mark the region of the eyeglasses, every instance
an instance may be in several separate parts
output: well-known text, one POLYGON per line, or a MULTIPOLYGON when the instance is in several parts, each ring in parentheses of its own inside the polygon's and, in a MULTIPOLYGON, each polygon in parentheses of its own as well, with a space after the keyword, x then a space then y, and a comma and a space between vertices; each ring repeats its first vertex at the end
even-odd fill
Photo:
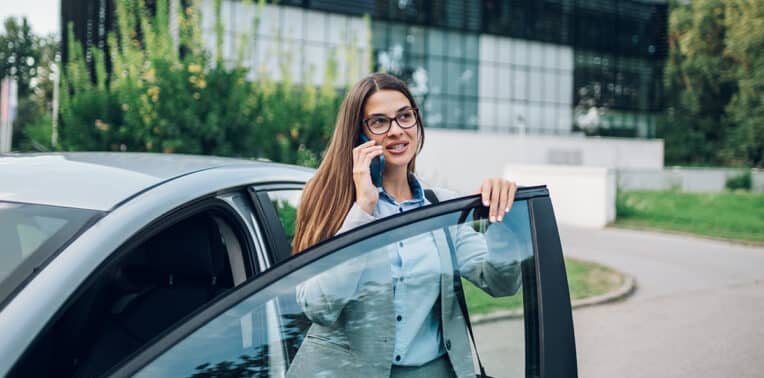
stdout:
POLYGON ((378 135, 387 133, 390 130, 393 119, 402 129, 407 129, 413 127, 417 124, 417 120, 418 108, 410 108, 400 112, 392 119, 382 115, 374 115, 363 120, 363 122, 372 134, 378 135))

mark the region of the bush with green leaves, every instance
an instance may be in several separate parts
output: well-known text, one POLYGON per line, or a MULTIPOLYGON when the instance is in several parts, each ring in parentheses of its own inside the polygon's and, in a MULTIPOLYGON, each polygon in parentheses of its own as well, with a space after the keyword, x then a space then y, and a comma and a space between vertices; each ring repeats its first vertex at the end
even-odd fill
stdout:
POLYGON ((725 183, 725 187, 730 190, 746 190, 750 191, 752 187, 752 175, 750 170, 747 170, 741 173, 727 178, 725 183))
MULTIPOLYGON (((61 93, 60 148, 66 150, 103 150, 206 154, 266 158, 274 161, 316 166, 331 135, 340 99, 334 85, 336 64, 328 63, 323 86, 319 88, 309 84, 295 85, 289 77, 287 66, 281 67, 283 80, 276 82, 264 77, 248 80, 249 71, 241 66, 224 62, 221 53, 222 31, 219 0, 214 3, 218 45, 213 59, 202 45, 201 20, 196 1, 190 1, 184 11, 179 12, 177 42, 173 41, 168 21, 168 0, 156 0, 156 10, 150 12, 141 0, 116 0, 117 32, 109 35, 105 50, 93 48, 87 54, 69 31, 69 61, 65 63, 61 93), (88 59, 92 59, 95 70, 88 70, 88 59), (111 66, 107 71, 107 55, 111 66)), ((264 4, 245 2, 247 6, 258 7, 255 14, 259 15, 264 4)), ((252 33, 257 30, 259 16, 252 19, 252 33)), ((254 48, 243 43, 241 49, 254 48)))

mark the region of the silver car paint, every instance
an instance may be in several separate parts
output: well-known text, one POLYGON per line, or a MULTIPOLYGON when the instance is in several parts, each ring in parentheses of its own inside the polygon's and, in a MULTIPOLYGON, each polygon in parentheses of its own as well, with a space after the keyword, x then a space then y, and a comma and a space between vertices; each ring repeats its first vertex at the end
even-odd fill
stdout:
POLYGON ((48 264, 0 313, 0 333, 3 337, 0 343, 0 376, 6 375, 13 364, 51 317, 83 281, 122 244, 153 220, 186 203, 202 196, 224 192, 226 188, 233 188, 260 182, 306 182, 311 176, 311 170, 279 165, 261 164, 248 164, 243 166, 232 166, 205 170, 177 178, 140 194, 123 205, 118 207, 85 232, 48 264))
POLYGON ((222 166, 241 165, 263 166, 262 162, 206 156, 136 153, 63 153, 59 154, 32 154, 0 155, 0 200, 23 202, 100 210, 108 210, 132 195, 166 180, 196 171, 222 166))

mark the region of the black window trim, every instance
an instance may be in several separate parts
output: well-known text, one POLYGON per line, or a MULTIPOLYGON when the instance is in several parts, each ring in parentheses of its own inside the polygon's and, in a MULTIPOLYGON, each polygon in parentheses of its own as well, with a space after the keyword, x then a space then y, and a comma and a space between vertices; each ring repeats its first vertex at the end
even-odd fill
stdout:
POLYGON ((290 182, 274 182, 250 186, 248 192, 254 204, 255 212, 260 222, 263 233, 263 243, 267 246, 266 251, 268 258, 271 263, 271 268, 290 258, 292 254, 291 246, 285 242, 286 238, 286 234, 280 219, 276 210, 272 204, 269 193, 277 191, 302 191, 306 183, 290 182))
MULTIPOLYGON (((207 323, 232 307, 289 274, 338 250, 390 229, 394 229, 402 226, 464 209, 482 206, 482 199, 478 194, 454 199, 392 216, 364 225, 318 244, 305 251, 293 256, 201 310, 183 324, 166 333, 155 343, 138 352, 130 359, 112 370, 110 375, 118 377, 133 375, 181 341, 207 323)), ((546 284, 541 282, 542 272, 548 265, 557 263, 556 258, 562 259, 562 251, 552 210, 548 189, 544 186, 520 187, 515 196, 515 200, 528 200, 531 231, 534 239, 534 259, 536 266, 536 281, 538 289, 549 290, 549 298, 559 298, 564 287, 565 297, 560 303, 550 303, 551 299, 543 300, 547 293, 537 291, 539 332, 538 332, 540 375, 532 375, 544 377, 549 371, 549 377, 555 376, 552 371, 561 371, 560 377, 577 377, 575 366, 575 341, 572 337, 572 317, 568 314, 556 327, 563 330, 568 329, 566 334, 571 336, 570 340, 555 338, 553 343, 544 343, 545 330, 555 328, 547 326, 546 322, 559 322, 554 316, 557 311, 570 311, 567 282, 563 264, 561 276, 559 270, 552 270, 565 285, 560 285, 558 281, 546 284), (553 367, 558 363, 556 353, 569 353, 569 345, 573 346, 573 370, 570 370, 569 355, 558 368, 553 367), (538 233, 533 219, 544 212, 542 231, 538 233), (551 252, 536 246, 544 237, 554 239, 542 245, 551 248, 551 252), (535 257, 544 254, 552 254, 549 259, 535 257), (542 309, 543 305, 547 306, 545 315, 542 309), (565 345, 555 348, 556 343, 565 345), (540 254, 541 249, 546 253, 540 254)))

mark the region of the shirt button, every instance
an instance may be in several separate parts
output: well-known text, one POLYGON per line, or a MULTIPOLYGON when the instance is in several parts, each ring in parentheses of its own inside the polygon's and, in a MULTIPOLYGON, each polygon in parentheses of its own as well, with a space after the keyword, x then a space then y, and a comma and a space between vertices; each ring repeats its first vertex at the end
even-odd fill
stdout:
POLYGON ((396 355, 395 358, 396 361, 400 361, 401 360, 401 356, 400 355, 396 355))
POLYGON ((403 247, 403 242, 399 242, 399 247, 403 247))
POLYGON ((396 318, 397 321, 401 321, 402 320, 402 316, 400 315, 399 314, 396 318))
POLYGON ((402 207, 399 207, 399 212, 403 212, 403 211, 402 207))
POLYGON ((451 349, 451 342, 450 340, 446 340, 446 349, 449 350, 451 349))

